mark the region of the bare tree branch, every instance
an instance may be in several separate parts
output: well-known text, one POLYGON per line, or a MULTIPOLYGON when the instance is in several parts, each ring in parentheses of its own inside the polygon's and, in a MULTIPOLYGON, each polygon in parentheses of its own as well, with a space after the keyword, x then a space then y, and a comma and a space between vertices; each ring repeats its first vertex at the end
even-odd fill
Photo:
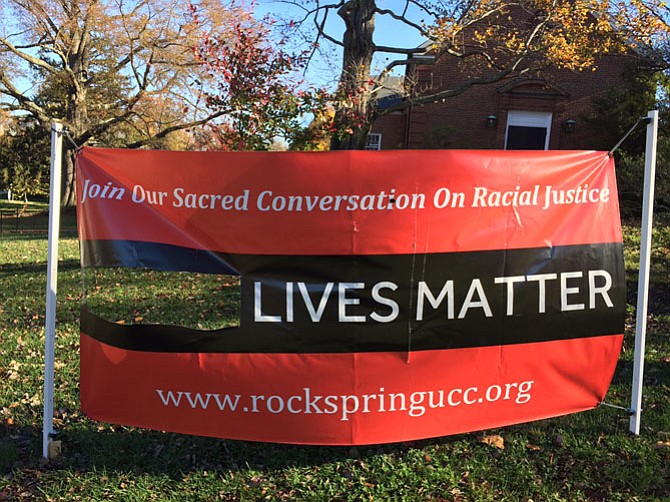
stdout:
POLYGON ((177 131, 197 127, 205 124, 228 113, 230 110, 223 110, 210 114, 209 115, 201 119, 179 124, 169 127, 163 129, 150 137, 145 138, 136 142, 128 144, 126 148, 138 148, 158 139, 162 138, 177 131))
POLYGON ((47 112, 41 107, 37 105, 34 101, 30 99, 15 86, 6 76, 5 72, 0 72, 0 83, 3 87, 1 92, 15 99, 18 105, 9 105, 10 109, 15 111, 22 110, 26 110, 30 112, 42 123, 49 123, 52 119, 47 112))
POLYGON ((26 52, 20 50, 4 37, 0 37, 0 48, 4 46, 6 49, 16 56, 25 61, 31 65, 41 68, 51 73, 55 73, 59 70, 42 59, 34 56, 26 52))

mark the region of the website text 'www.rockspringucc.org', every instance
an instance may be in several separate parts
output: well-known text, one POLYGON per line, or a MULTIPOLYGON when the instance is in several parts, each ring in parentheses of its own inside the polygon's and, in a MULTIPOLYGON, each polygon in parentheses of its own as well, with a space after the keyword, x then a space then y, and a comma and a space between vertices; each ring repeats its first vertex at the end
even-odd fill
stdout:
POLYGON ((453 407, 478 405, 506 401, 519 405, 529 402, 534 381, 525 381, 491 385, 486 388, 475 387, 407 392, 390 392, 381 387, 377 393, 354 395, 327 395, 316 393, 309 387, 302 388, 300 392, 289 396, 256 394, 249 395, 156 389, 157 396, 165 407, 197 409, 236 413, 304 414, 331 415, 337 416, 342 421, 348 421, 352 415, 363 413, 405 413, 411 417, 420 417, 431 410, 453 407))

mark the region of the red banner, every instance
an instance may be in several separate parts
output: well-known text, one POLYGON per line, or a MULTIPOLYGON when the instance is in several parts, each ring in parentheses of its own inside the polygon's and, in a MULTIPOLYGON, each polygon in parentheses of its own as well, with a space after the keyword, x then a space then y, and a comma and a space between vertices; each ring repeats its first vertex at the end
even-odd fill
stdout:
POLYGON ((81 405, 90 417, 128 425, 237 439, 314 444, 361 444, 409 440, 500 426, 588 409, 598 405, 607 391, 621 347, 626 299, 621 234, 613 161, 605 152, 412 151, 300 153, 227 153, 130 151, 84 148, 77 158, 78 212, 83 266, 123 266, 240 275, 242 297, 239 327, 210 331, 155 325, 117 325, 82 308, 81 365, 81 405))

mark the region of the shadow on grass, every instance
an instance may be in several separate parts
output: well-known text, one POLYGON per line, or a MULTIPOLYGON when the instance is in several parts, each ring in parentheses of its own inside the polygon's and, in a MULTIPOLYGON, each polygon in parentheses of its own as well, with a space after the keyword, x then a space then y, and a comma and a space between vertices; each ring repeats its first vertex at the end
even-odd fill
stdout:
MULTIPOLYGON (((0 204, 0 235, 9 235, 14 236, 35 233, 41 234, 47 232, 49 224, 49 210, 37 210, 27 207, 25 208, 20 205, 4 205, 0 204)), ((60 227, 61 233, 76 233, 77 224, 75 207, 61 208, 60 223, 60 227)))
MULTIPOLYGON (((652 362, 646 361, 644 365, 644 378, 643 383, 645 387, 649 387, 670 386, 670 363, 666 362, 652 362)), ((619 360, 615 374, 611 385, 630 385, 633 372, 633 362, 619 360)))
MULTIPOLYGON (((6 264, 0 263, 0 274, 35 274, 46 273, 47 267, 47 262, 37 262, 35 263, 10 263, 6 264)), ((58 268, 59 272, 78 270, 80 269, 80 260, 70 259, 68 260, 63 260, 59 261, 58 268)))
MULTIPOLYGON (((651 282, 649 286, 648 301, 648 312, 651 314, 670 314, 670 284, 662 283, 657 283, 651 282)), ((635 280, 627 279, 626 283, 627 297, 627 303, 633 306, 637 306, 638 288, 637 277, 635 280)))
MULTIPOLYGON (((140 429, 134 429, 80 419, 77 423, 67 427, 55 435, 53 439, 62 443, 62 455, 47 464, 49 470, 71 470, 82 473, 95 471, 159 475, 182 478, 185 473, 206 470, 210 472, 227 473, 271 472, 292 468, 318 467, 328 463, 361 460, 382 454, 403 455, 412 449, 424 448, 428 446, 455 442, 480 433, 464 434, 406 442, 364 446, 317 446, 268 443, 222 439, 140 429)), ((42 431, 29 427, 6 427, 4 436, 8 440, 0 439, 0 475, 6 474, 19 463, 24 467, 42 465, 42 431)))

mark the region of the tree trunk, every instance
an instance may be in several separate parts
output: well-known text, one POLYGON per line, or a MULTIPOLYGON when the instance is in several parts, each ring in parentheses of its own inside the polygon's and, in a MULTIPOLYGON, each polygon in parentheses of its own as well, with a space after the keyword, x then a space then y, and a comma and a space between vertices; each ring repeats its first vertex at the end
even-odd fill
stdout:
MULTIPOLYGON (((72 137, 79 137, 89 126, 87 99, 89 64, 90 66, 91 37, 87 23, 88 17, 83 25, 78 25, 71 34, 72 43, 69 47, 70 51, 67 57, 67 65, 71 70, 72 79, 69 83, 67 99, 66 116, 67 126, 72 137)), ((64 167, 63 171, 62 204, 66 206, 72 206, 76 204, 76 185, 74 163, 74 145, 66 144, 64 148, 63 157, 64 167)), ((73 11, 79 11, 79 7, 72 2, 73 11)), ((75 13, 72 18, 77 18, 75 13)))
POLYGON ((331 150, 364 149, 370 128, 373 114, 368 84, 374 50, 373 36, 376 5, 375 0, 350 0, 338 10, 339 16, 344 20, 346 28, 343 37, 343 62, 338 91, 340 98, 334 121, 336 131, 331 140, 331 150))
MULTIPOLYGON (((86 88, 81 85, 74 85, 68 96, 67 126, 71 136, 78 137, 86 128, 88 124, 88 119, 86 97, 86 88)), ((63 150, 62 204, 62 206, 74 206, 76 203, 75 172, 74 159, 74 145, 69 143, 64 145, 63 150)), ((70 140, 65 139, 66 143, 70 140)))
POLYGON ((63 149, 62 162, 63 162, 62 169, 62 184, 61 205, 65 207, 72 207, 76 205, 75 173, 74 156, 74 150, 65 146, 63 149))

